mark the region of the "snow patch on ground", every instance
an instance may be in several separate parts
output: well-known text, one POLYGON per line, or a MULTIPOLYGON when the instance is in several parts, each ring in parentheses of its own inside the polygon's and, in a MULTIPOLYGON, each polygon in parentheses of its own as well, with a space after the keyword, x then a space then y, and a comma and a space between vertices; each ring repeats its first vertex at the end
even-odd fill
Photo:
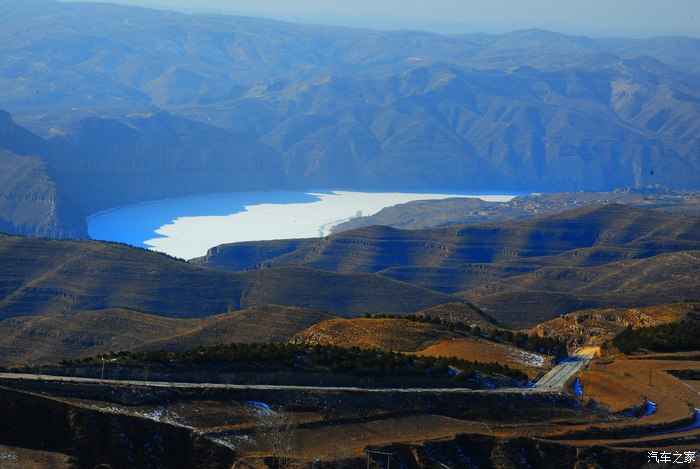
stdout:
POLYGON ((234 444, 224 439, 218 438, 209 438, 210 440, 211 441, 218 444, 228 448, 232 450, 237 451, 238 447, 234 444))
POLYGON ((542 355, 516 348, 510 348, 509 355, 512 359, 514 361, 523 365, 533 367, 542 367, 545 363, 546 357, 542 355))
POLYGON ((196 428, 187 424, 185 419, 182 418, 174 412, 170 411, 166 411, 162 408, 155 409, 151 411, 130 410, 125 408, 115 406, 92 404, 88 407, 99 411, 140 417, 155 421, 169 424, 191 430, 196 430, 196 428))
POLYGON ((271 411, 271 409, 269 405, 263 402, 257 401, 247 401, 246 404, 249 405, 266 410, 267 411, 271 411))
POLYGON ((138 412, 141 416, 151 420, 158 421, 162 421, 164 412, 162 408, 159 408, 154 410, 150 412, 138 412))

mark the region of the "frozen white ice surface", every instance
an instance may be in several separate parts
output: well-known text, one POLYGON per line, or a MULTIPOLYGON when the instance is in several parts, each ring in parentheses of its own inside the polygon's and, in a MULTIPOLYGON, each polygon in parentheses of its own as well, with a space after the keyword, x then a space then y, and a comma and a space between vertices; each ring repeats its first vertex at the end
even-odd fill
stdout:
MULTIPOLYGON (((416 200, 433 200, 454 197, 476 197, 488 201, 509 201, 514 195, 481 195, 425 193, 382 193, 333 190, 303 193, 284 192, 223 194, 214 199, 210 196, 206 196, 167 200, 120 208, 95 215, 89 219, 90 234, 92 238, 128 242, 132 244, 143 243, 146 247, 178 257, 188 259, 204 255, 209 248, 220 244, 245 241, 318 237, 327 235, 332 227, 360 214, 364 216, 373 215, 383 208, 416 200), (147 214, 177 213, 177 205, 186 201, 191 211, 199 198, 204 202, 210 200, 218 204, 218 213, 223 210, 225 214, 173 216, 170 221, 152 227, 146 231, 152 237, 143 239, 121 239, 119 229, 131 229, 133 224, 145 225, 159 218, 147 214), (226 204, 225 197, 230 197, 230 212, 220 207, 226 204), (271 200, 264 203, 258 203, 262 199, 271 200)), ((142 231, 135 236, 144 238, 142 231)))

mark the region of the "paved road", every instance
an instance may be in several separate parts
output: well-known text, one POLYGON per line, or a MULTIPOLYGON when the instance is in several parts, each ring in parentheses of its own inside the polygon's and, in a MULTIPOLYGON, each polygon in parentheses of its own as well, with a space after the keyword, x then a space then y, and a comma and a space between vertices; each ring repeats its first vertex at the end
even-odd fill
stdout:
POLYGON ((551 390, 556 391, 561 390, 568 380, 576 374, 589 363, 592 358, 599 352, 600 348, 596 346, 586 346, 577 350, 575 354, 560 363, 542 377, 533 387, 533 389, 540 390, 551 390))
POLYGON ((578 350, 574 355, 551 370, 531 388, 501 388, 490 390, 477 390, 465 388, 372 388, 350 387, 329 387, 274 385, 252 385, 209 383, 189 383, 145 381, 115 380, 75 377, 14 373, 0 373, 0 381, 11 380, 22 380, 93 384, 102 384, 110 386, 131 387, 145 387, 191 389, 265 390, 290 391, 356 392, 367 393, 472 393, 537 393, 556 392, 560 391, 568 380, 588 363, 593 356, 599 351, 599 347, 585 347, 578 350))
POLYGON ((241 390, 268 390, 291 391, 320 391, 343 392, 369 392, 378 393, 401 392, 421 392, 426 393, 449 392, 472 392, 476 390, 465 388, 377 388, 343 387, 302 386, 288 385, 264 385, 242 384, 201 383, 142 381, 115 380, 90 378, 14 373, 0 373, 0 382, 4 380, 24 380, 95 384, 102 384, 110 386, 139 387, 174 388, 189 389, 218 389, 241 390))

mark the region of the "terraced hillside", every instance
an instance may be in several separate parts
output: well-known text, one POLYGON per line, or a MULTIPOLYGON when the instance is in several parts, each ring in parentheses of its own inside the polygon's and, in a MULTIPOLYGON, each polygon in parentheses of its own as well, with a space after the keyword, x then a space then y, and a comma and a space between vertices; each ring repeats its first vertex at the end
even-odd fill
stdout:
POLYGON ((328 314, 301 308, 277 306, 260 306, 234 312, 190 319, 176 318, 124 309, 112 309, 79 312, 70 316, 52 315, 16 317, 0 321, 0 365, 39 364, 127 350, 135 351, 161 349, 172 351, 231 342, 250 343, 275 342, 286 342, 292 339, 297 333, 318 322, 334 318, 328 314))
MULTIPOLYGON (((74 359, 127 350, 140 351, 159 349, 175 351, 202 346, 230 343, 281 343, 290 342, 382 349, 386 351, 417 351, 441 340, 459 336, 444 327, 395 319, 370 319, 358 318, 347 320, 316 310, 289 306, 267 305, 252 307, 238 311, 195 318, 175 317, 122 308, 75 312, 69 315, 48 313, 40 315, 11 317, 0 321, 0 365, 40 364, 67 359, 74 359)), ((489 328, 494 326, 468 304, 459 302, 445 304, 416 312, 421 316, 489 328)))
POLYGON ((372 216, 357 217, 333 227, 334 233, 376 225, 380 225, 403 229, 420 229, 446 225, 511 220, 526 220, 559 214, 565 211, 589 205, 602 204, 606 205, 614 203, 681 215, 692 216, 700 216, 700 194, 696 191, 671 191, 663 187, 645 187, 603 192, 540 193, 518 196, 506 202, 496 202, 486 201, 476 198, 454 198, 442 200, 419 200, 384 208, 372 216))
POLYGON ((534 220, 519 222, 484 223, 471 225, 459 225, 419 230, 400 230, 383 226, 376 226, 343 232, 310 242, 289 241, 286 250, 279 241, 274 242, 277 250, 286 252, 268 258, 270 242, 246 242, 220 246, 194 262, 228 270, 236 270, 233 265, 228 268, 227 259, 238 260, 242 251, 246 253, 248 268, 287 265, 301 265, 336 271, 357 271, 378 272, 404 267, 449 268, 476 263, 491 263, 552 256, 579 249, 592 249, 587 255, 588 265, 596 265, 596 255, 605 261, 621 258, 643 258, 662 253, 696 249, 700 243, 700 219, 672 215, 615 204, 589 206, 534 220), (261 250, 256 257, 252 253, 257 249, 261 250))
POLYGON ((691 299, 700 286, 696 272, 700 267, 700 218, 674 215, 616 204, 587 206, 551 216, 532 220, 450 226, 418 230, 402 230, 379 226, 363 228, 303 242, 275 242, 276 257, 265 258, 270 251, 268 243, 236 243, 212 248, 204 258, 192 260, 196 264, 223 269, 244 269, 240 259, 251 263, 244 268, 264 270, 274 266, 306 266, 340 272, 369 272, 469 299, 497 319, 515 327, 529 327, 567 312, 589 308, 643 306, 691 299))
POLYGON ((455 297, 372 274, 360 273, 333 273, 305 267, 286 267, 252 272, 230 273, 199 267, 146 250, 122 245, 89 241, 52 240, 0 235, 0 318, 48 315, 71 315, 81 311, 126 308, 176 317, 200 317, 262 305, 277 304, 310 308, 343 315, 356 315, 371 312, 413 312, 432 306, 455 301, 455 297))

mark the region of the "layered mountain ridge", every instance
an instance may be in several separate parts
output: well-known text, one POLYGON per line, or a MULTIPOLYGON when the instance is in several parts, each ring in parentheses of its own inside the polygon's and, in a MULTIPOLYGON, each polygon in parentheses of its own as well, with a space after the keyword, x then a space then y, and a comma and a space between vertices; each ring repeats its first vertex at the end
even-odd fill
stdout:
MULTIPOLYGON (((5 222, 6 231, 28 234, 33 230, 52 236, 85 235, 85 228, 72 221, 100 210, 148 200, 217 192, 324 187, 406 190, 420 189, 574 191, 650 185, 692 189, 700 187, 700 95, 699 84, 700 41, 691 38, 597 39, 533 30, 496 35, 472 34, 450 36, 408 31, 389 32, 293 24, 268 20, 216 15, 189 15, 113 5, 3 0, 0 27, 0 103, 19 123, 10 134, 4 113, 0 147, 16 155, 37 156, 45 163, 51 180, 72 215, 24 228, 21 222, 5 222)), ((3 207, 1 214, 7 221, 12 207, 3 207)))
MULTIPOLYGON (((131 347, 177 349, 188 346, 232 341, 290 340, 307 328, 322 321, 385 313, 404 315, 410 313, 491 329, 495 317, 504 327, 529 328, 564 314, 585 309, 625 308, 629 310, 678 302, 682 310, 696 306, 700 265, 698 219, 619 205, 584 207, 536 220, 486 223, 417 230, 370 227, 315 239, 231 244, 211 249, 208 257, 189 263, 150 251, 119 244, 82 240, 57 240, 0 235, 0 329, 5 331, 0 346, 6 356, 30 360, 48 356, 78 356, 91 350, 103 352, 131 347)), ((584 313, 563 316, 568 328, 575 331, 578 317, 589 317, 584 313)), ((314 340, 322 340, 323 331, 311 331, 314 340)), ((335 325, 351 324, 336 320, 335 325)), ((351 323, 362 328, 362 321, 351 323)))
POLYGON ((0 319, 18 316, 72 315, 82 311, 123 308, 176 317, 200 317, 262 305, 277 304, 318 309, 341 315, 353 315, 371 312, 408 312, 455 301, 455 297, 375 275, 354 273, 341 274, 303 267, 284 268, 245 273, 231 273, 202 268, 146 250, 118 244, 89 241, 39 239, 0 235, 0 256, 3 260, 0 270, 0 319))
POLYGON ((517 327, 526 327, 562 314, 581 309, 647 305, 691 299, 699 286, 695 273, 699 267, 698 218, 675 215, 617 204, 588 206, 533 220, 490 222, 413 230, 403 230, 381 226, 366 227, 311 240, 287 242, 286 248, 283 241, 234 243, 211 248, 207 256, 191 261, 200 265, 227 270, 250 270, 284 266, 302 266, 339 272, 361 272, 372 273, 468 299, 502 322, 517 327))
POLYGON ((226 270, 245 270, 287 265, 301 265, 339 272, 358 271, 376 272, 403 266, 458 267, 468 263, 490 263, 560 255, 580 250, 590 250, 586 257, 591 264, 596 263, 596 252, 606 261, 621 258, 646 258, 663 253, 695 249, 700 241, 696 233, 700 223, 697 218, 672 215, 616 204, 587 206, 551 216, 520 222, 511 221, 448 226, 418 230, 401 230, 384 226, 373 226, 343 232, 322 238, 301 241, 297 240, 282 241, 241 242, 224 245, 211 249, 206 257, 192 260, 196 263, 226 270), (240 260, 244 259, 250 264, 241 269, 240 260), (257 258, 253 253, 256 248, 261 250, 257 258), (269 251, 269 245, 276 245, 276 250, 269 251), (268 258, 270 252, 282 254, 268 258))

